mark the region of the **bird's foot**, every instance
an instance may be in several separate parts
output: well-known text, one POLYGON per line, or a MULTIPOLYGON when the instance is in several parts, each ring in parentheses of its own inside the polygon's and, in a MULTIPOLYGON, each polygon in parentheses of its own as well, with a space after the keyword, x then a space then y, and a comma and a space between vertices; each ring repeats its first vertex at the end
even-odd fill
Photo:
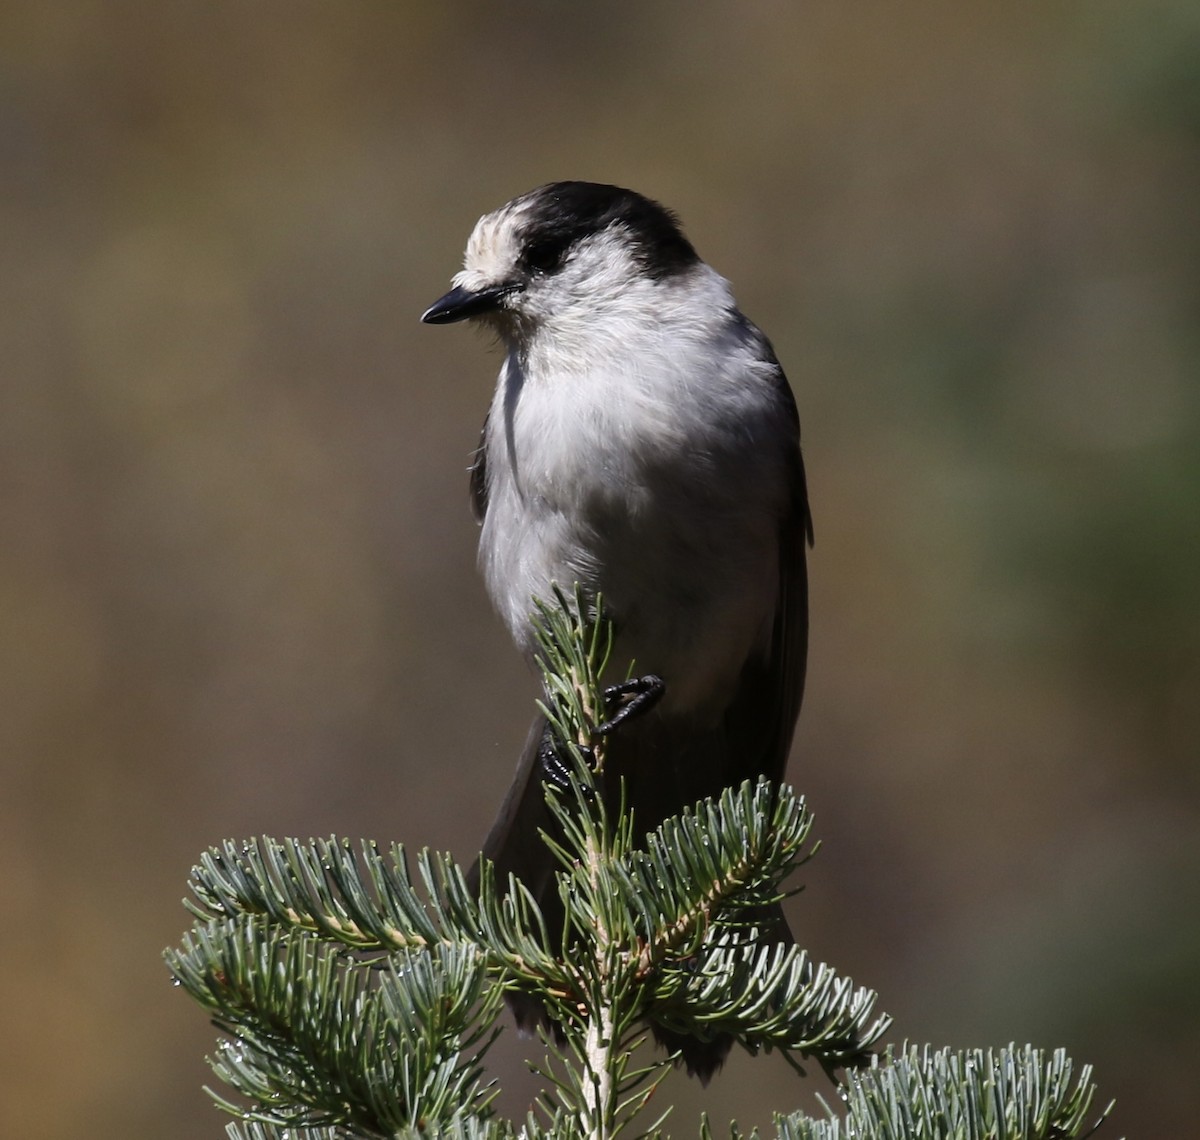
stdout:
MULTIPOLYGON (((538 759, 542 772, 544 781, 564 792, 572 786, 574 766, 571 757, 557 739, 551 726, 547 725, 543 733, 538 752, 538 759)), ((590 767, 594 767, 594 752, 589 746, 578 746, 585 761, 590 767)))
POLYGON ((594 726, 593 737, 607 736, 623 724, 644 714, 654 707, 666 691, 666 684, 660 676, 650 674, 607 687, 604 692, 605 708, 611 714, 608 719, 594 726))
MULTIPOLYGON (((607 687, 604 692, 605 710, 612 715, 592 728, 592 738, 597 741, 607 736, 624 724, 648 712, 662 697, 666 689, 665 681, 655 675, 647 675, 607 687)), ((538 749, 538 759, 545 781, 562 790, 570 789, 573 781, 573 760, 561 742, 557 739, 551 726, 547 724, 538 749)), ((577 746, 585 761, 592 768, 596 767, 595 750, 583 744, 577 746)))

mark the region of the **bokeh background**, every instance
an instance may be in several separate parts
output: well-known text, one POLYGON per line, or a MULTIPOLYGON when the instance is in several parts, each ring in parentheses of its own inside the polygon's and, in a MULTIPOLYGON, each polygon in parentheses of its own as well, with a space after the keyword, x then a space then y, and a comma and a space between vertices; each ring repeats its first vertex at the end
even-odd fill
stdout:
MULTIPOLYGON (((188 924, 179 902, 195 856, 225 836, 342 834, 473 852, 507 783, 534 692, 476 580, 465 472, 499 359, 484 338, 416 322, 447 283, 475 217, 536 184, 560 177, 622 182, 667 202, 776 344, 802 408, 813 513, 811 681, 791 773, 812 801, 824 846, 791 913, 814 953, 880 990, 899 1038, 959 1046, 1026 1042, 1067 1047, 1120 1103, 1105 1135, 1194 1135, 1200 1055, 1200 11, 1194 0, 856 3, 316 3, 305 0, 9 0, 0 11, 0 371, 0 1133, 11 1137, 221 1136, 222 1120, 200 1091, 213 1031, 168 980, 158 955, 188 924)), ((738 1058, 707 1092, 673 1083, 676 1134, 693 1134, 696 1109, 758 1125, 813 1097, 777 1060, 738 1058)), ((510 1111, 523 1111, 522 1043, 506 1037, 493 1056, 510 1111)))

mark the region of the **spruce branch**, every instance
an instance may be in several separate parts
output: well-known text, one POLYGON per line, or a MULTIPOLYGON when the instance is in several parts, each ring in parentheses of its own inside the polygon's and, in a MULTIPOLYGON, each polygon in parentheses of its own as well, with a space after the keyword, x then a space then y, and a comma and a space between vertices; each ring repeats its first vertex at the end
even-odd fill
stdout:
POLYGON ((1023 1049, 960 1052, 904 1047, 877 1057, 870 1053, 890 1025, 874 994, 779 938, 775 905, 793 890, 788 879, 815 853, 807 804, 790 789, 759 780, 696 804, 642 836, 636 833, 596 726, 608 719, 602 682, 613 640, 600 606, 575 591, 539 608, 546 712, 567 779, 545 791, 555 834, 542 836, 556 859, 562 924, 550 932, 531 893, 511 875, 502 883, 485 859, 472 887, 451 856, 335 839, 227 842, 203 855, 191 878, 193 929, 166 959, 179 984, 208 1011, 223 1035, 211 1062, 215 1073, 244 1103, 212 1093, 218 1104, 241 1119, 226 1129, 231 1140, 347 1140, 382 1137, 449 1137, 455 1140, 609 1140, 638 1123, 640 1136, 659 1136, 666 1112, 645 1128, 641 1119, 670 1059, 639 1066, 632 1060, 648 1026, 699 1039, 730 1035, 752 1052, 777 1049, 795 1066, 810 1057, 828 1071, 841 1070, 842 1115, 777 1117, 780 1140, 1066 1140, 1091 1134, 1105 1116, 1088 1125, 1095 1089, 1086 1065, 1077 1075, 1065 1054, 1023 1049), (550 1018, 538 1111, 519 1123, 497 1119, 481 1069, 504 993, 516 990, 541 1002, 550 1018))
POLYGON ((500 990, 487 988, 483 958, 473 946, 445 946, 393 954, 382 964, 363 963, 310 935, 279 931, 260 919, 244 918, 199 925, 167 959, 176 979, 212 1016, 224 1033, 212 1065, 218 1077, 255 1105, 250 1113, 213 1093, 219 1105, 250 1120, 286 1127, 328 1127, 348 1129, 352 1135, 391 1136, 417 1119, 448 1119, 461 1112, 485 1113, 493 1092, 481 1085, 481 1058, 494 1037, 500 990))
MULTIPOLYGON (((556 1133, 548 1131, 540 1125, 534 1130, 527 1126, 518 1131, 511 1123, 491 1118, 486 1119, 469 1115, 456 1117, 439 1127, 427 1128, 412 1127, 398 1130, 390 1140, 519 1140, 539 1140, 551 1136, 566 1138, 567 1132, 556 1133)), ((359 1140, 367 1135, 340 1127, 299 1128, 255 1121, 229 1123, 225 1129, 228 1140, 359 1140)))
POLYGON ((823 1121, 798 1114, 776 1119, 779 1140, 1009 1140, 1070 1140, 1092 1136, 1112 1109, 1111 1103, 1093 1119, 1091 1115, 1096 1092, 1090 1065, 1083 1065, 1076 1074, 1074 1064, 1061 1048, 1050 1053, 1030 1047, 958 1051, 905 1045, 874 1060, 870 1068, 851 1074, 845 1096, 846 1115, 840 1119, 831 1110, 823 1121))
POLYGON ((640 911, 644 927, 637 932, 645 941, 643 952, 646 967, 666 955, 689 956, 729 902, 737 900, 740 911, 767 905, 784 898, 783 882, 816 852, 806 846, 812 820, 803 799, 764 780, 725 790, 717 801, 705 801, 666 821, 646 837, 644 849, 631 851, 616 870, 624 902, 640 911))
POLYGON ((563 983, 559 961, 546 947, 547 938, 536 906, 520 882, 510 881, 501 896, 490 868, 485 866, 478 889, 472 893, 452 856, 422 851, 415 858, 415 876, 403 845, 393 845, 386 854, 370 841, 357 846, 335 838, 307 841, 264 837, 239 843, 229 841, 203 854, 188 883, 194 897, 184 903, 202 922, 225 918, 259 917, 272 926, 298 933, 309 933, 359 951, 384 953, 459 944, 479 945, 491 954, 494 969, 540 982, 563 983))
POLYGON ((875 1015, 876 993, 856 985, 825 964, 811 965, 806 952, 795 946, 726 944, 719 936, 700 956, 694 967, 664 970, 654 996, 654 1020, 672 1030, 707 1035, 730 1033, 751 1052, 776 1049, 806 1057, 815 1056, 826 1069, 857 1067, 869 1061, 871 1047, 880 1040, 892 1021, 887 1015, 875 1015))
POLYGON ((642 1103, 628 1094, 647 1076, 641 1072, 630 1082, 632 1049, 627 1037, 638 1011, 631 994, 633 966, 625 949, 631 930, 613 876, 614 860, 628 853, 632 835, 624 813, 618 812, 618 826, 611 826, 605 801, 594 781, 603 766, 603 740, 595 732, 604 710, 601 680, 611 649, 611 626, 600 618, 601 600, 589 609, 578 586, 572 601, 556 588, 557 609, 538 601, 539 661, 548 698, 542 708, 573 769, 570 793, 552 787, 546 791, 550 808, 562 827, 565 842, 555 850, 565 869, 558 880, 567 918, 585 917, 586 927, 575 923, 582 953, 572 954, 575 1008, 570 1019, 582 1032, 582 1039, 567 1033, 580 1067, 567 1070, 575 1080, 559 1088, 566 1106, 577 1110, 584 1136, 591 1140, 609 1140, 620 1132, 642 1103))
POLYGON ((606 717, 601 679, 609 664, 613 641, 612 625, 603 617, 603 598, 599 594, 590 603, 577 583, 570 597, 557 585, 553 586, 554 604, 535 598, 533 602, 535 611, 534 627, 539 649, 537 660, 547 699, 538 703, 557 739, 575 755, 578 766, 599 772, 603 770, 603 741, 594 730, 606 717))

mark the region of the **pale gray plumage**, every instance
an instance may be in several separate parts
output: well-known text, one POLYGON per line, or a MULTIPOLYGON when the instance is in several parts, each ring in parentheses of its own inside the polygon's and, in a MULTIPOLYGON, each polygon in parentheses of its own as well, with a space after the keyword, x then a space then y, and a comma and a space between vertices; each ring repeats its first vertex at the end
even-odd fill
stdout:
MULTIPOLYGON (((473 501, 481 524, 480 562, 491 598, 523 653, 532 656, 531 598, 550 598, 552 585, 602 593, 616 629, 614 664, 663 677, 667 691, 653 711, 616 731, 609 744, 608 778, 624 777, 628 804, 643 832, 693 802, 749 778, 782 779, 803 689, 807 633, 805 539, 811 535, 794 400, 768 341, 738 310, 726 281, 699 259, 669 212, 633 192, 589 183, 554 183, 521 196, 477 222, 453 290, 424 314, 431 324, 477 316, 498 332, 507 351, 472 474, 473 501)), ((557 907, 552 861, 536 830, 547 827, 538 754, 543 725, 534 724, 513 787, 483 850, 502 874, 517 873, 546 909, 557 907)), ((707 1078, 723 1059, 729 1042, 673 1041, 692 1070, 707 1078)), ((780 915, 776 936, 787 937, 780 915)))

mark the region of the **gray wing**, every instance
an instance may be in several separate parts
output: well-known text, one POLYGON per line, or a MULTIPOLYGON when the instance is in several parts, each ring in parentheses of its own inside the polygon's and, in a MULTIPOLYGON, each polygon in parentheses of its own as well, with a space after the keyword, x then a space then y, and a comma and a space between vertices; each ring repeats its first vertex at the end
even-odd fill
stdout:
POLYGON ((731 760, 741 779, 765 775, 776 781, 782 780, 803 696, 806 673, 808 634, 808 588, 806 549, 814 540, 800 440, 800 423, 792 391, 770 343, 757 327, 743 317, 741 333, 754 343, 761 358, 772 365, 777 393, 793 428, 794 448, 789 460, 792 465, 790 503, 780 525, 778 567, 778 595, 771 644, 766 654, 753 656, 744 667, 736 693, 724 719, 731 760))
POLYGON ((804 693, 808 635, 806 541, 810 532, 802 464, 797 452, 792 508, 780 527, 778 595, 771 642, 766 651, 747 660, 722 721, 724 752, 721 763, 725 770, 717 782, 721 787, 762 776, 777 782, 782 781, 804 693))
POLYGON ((805 543, 811 540, 811 520, 808 509, 803 464, 797 449, 792 509, 780 528, 779 591, 770 651, 764 660, 751 660, 743 671, 739 693, 728 714, 732 740, 759 741, 758 748, 750 747, 761 756, 761 773, 777 781, 783 779, 792 740, 803 697, 806 674, 808 634, 808 586, 805 543))

